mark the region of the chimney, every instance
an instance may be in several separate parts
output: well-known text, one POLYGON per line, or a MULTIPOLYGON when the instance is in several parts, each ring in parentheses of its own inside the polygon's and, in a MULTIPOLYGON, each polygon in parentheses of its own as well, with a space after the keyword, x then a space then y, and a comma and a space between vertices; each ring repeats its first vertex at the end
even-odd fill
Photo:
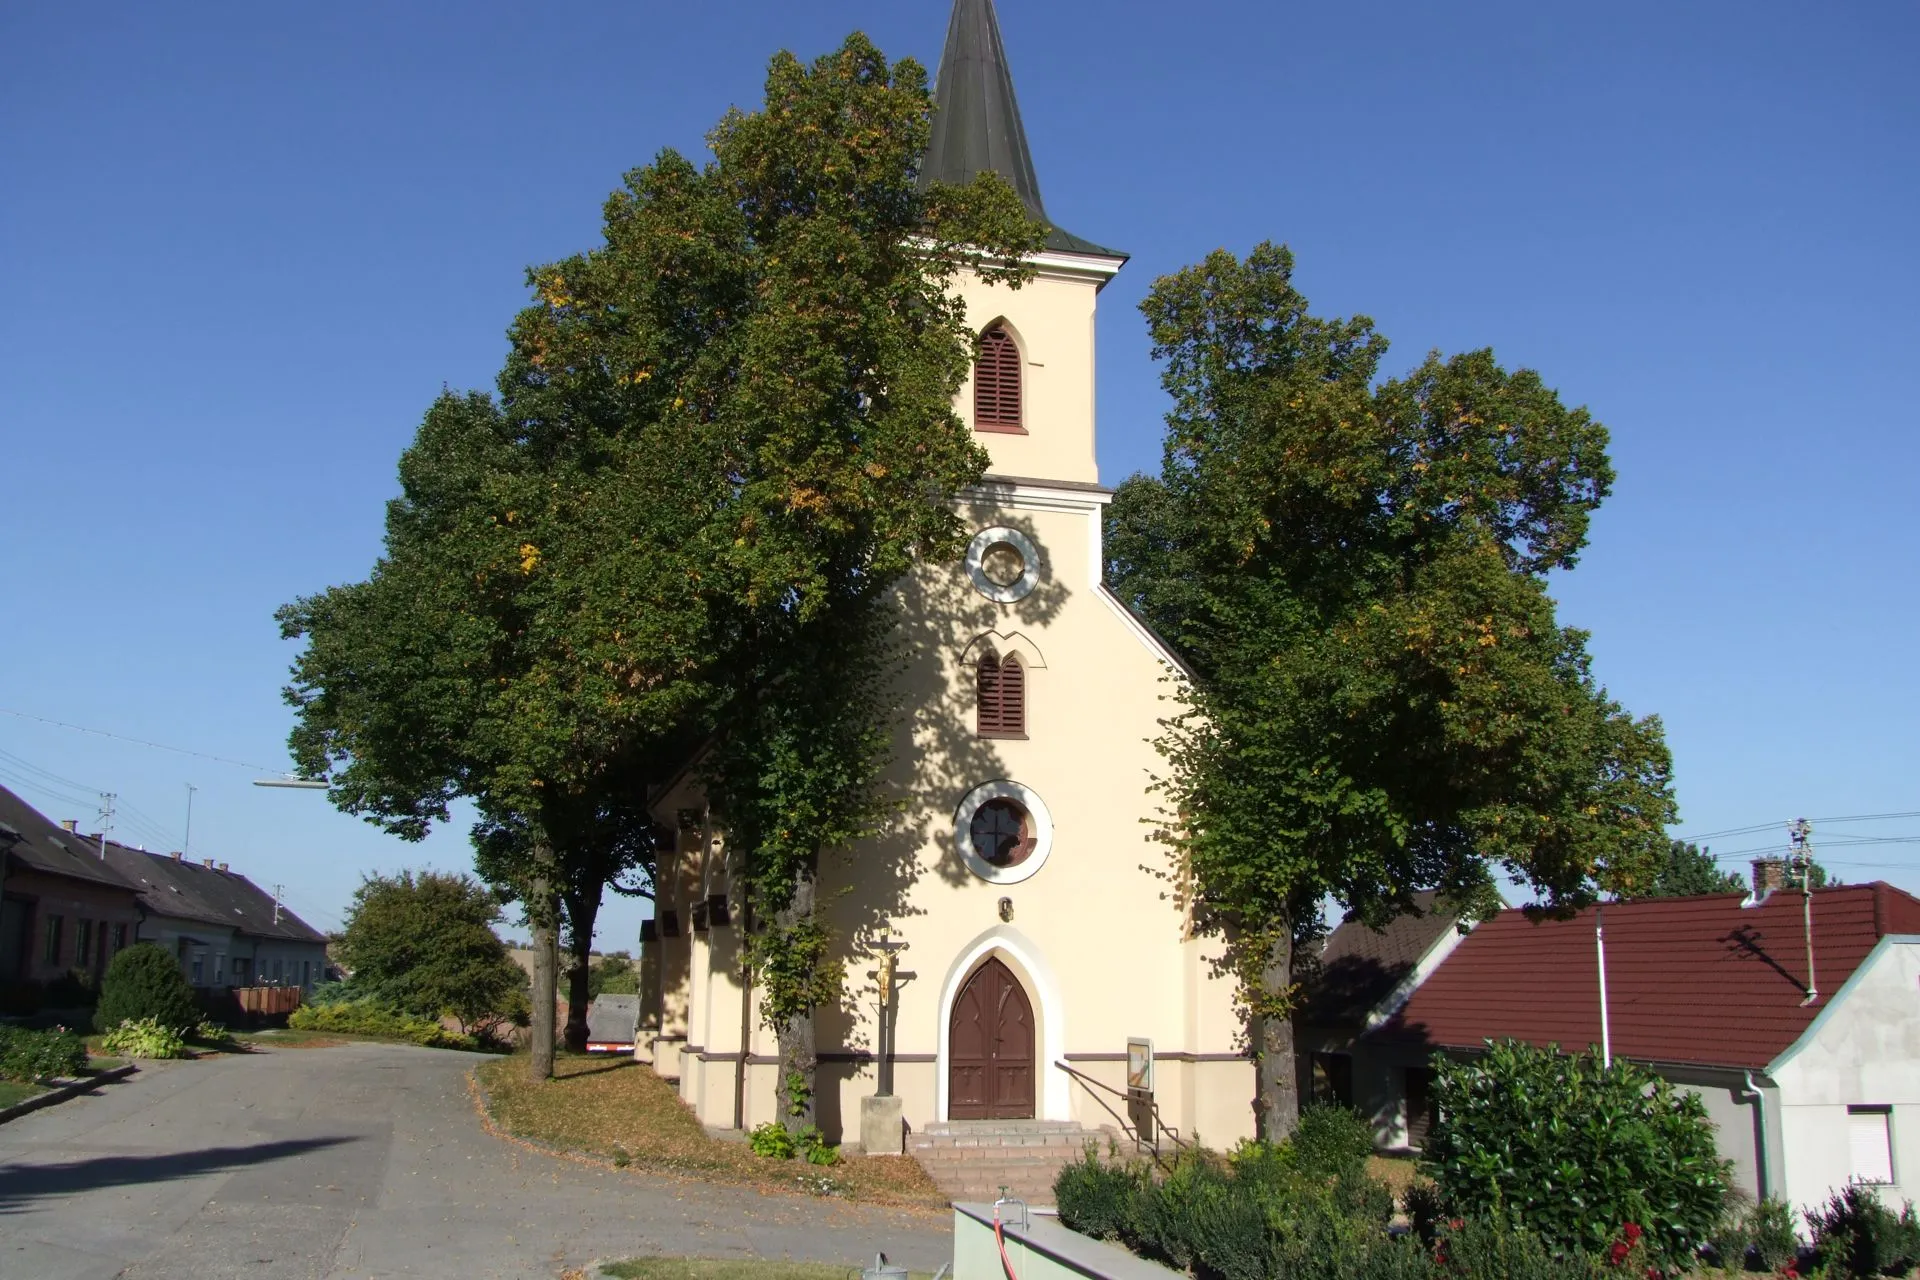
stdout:
POLYGON ((223 873, 229 872, 229 864, 223 861, 218 863, 218 870, 223 873))
POLYGON ((1785 889, 1787 882, 1787 863, 1784 859, 1772 858, 1754 859, 1751 865, 1753 894, 1755 899, 1763 899, 1775 890, 1785 889))
POLYGON ((203 865, 208 869, 213 869, 215 865, 215 860, 210 857, 202 858, 203 865))
POLYGON ((77 834, 77 819, 64 819, 59 821, 61 829, 67 832, 77 834))
POLYGON ((181 862, 184 856, 182 851, 173 851, 170 855, 171 859, 177 862, 181 862))

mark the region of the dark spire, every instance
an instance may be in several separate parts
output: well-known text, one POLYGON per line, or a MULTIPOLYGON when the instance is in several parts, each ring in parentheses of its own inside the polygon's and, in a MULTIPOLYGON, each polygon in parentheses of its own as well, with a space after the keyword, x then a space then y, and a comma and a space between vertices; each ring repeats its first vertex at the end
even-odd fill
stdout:
POLYGON ((1009 182, 1032 216, 1052 228, 1046 244, 1052 249, 1117 257, 1126 256, 1055 228, 1046 214, 1019 109, 992 0, 955 0, 935 86, 931 142, 922 163, 920 181, 923 186, 935 181, 963 185, 980 172, 991 169, 1009 182))

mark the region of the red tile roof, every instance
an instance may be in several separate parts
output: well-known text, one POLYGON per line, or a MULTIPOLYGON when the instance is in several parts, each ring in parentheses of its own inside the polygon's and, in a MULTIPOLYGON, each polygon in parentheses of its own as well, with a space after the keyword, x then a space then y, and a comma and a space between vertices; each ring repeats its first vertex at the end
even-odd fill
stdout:
MULTIPOLYGON (((1920 934, 1920 900, 1884 883, 1816 890, 1813 896, 1814 957, 1820 1002, 1804 1008, 1806 961, 1802 894, 1780 890, 1759 906, 1743 908, 1741 894, 1721 894, 1609 904, 1604 916, 1612 1052, 1646 1062, 1764 1068, 1795 1042, 1885 934, 1920 934)), ((1469 935, 1375 1035, 1450 1047, 1476 1047, 1484 1040, 1510 1038, 1577 1051, 1601 1039, 1593 908, 1571 919, 1534 922, 1521 910, 1505 910, 1469 935)))

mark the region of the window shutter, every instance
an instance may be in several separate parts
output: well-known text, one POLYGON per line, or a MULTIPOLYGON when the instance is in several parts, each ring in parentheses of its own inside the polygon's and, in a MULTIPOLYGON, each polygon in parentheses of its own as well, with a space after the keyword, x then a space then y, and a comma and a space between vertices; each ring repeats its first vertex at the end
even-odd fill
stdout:
POLYGON ((1009 655, 999 667, 1000 732, 1015 735, 1025 735, 1024 705, 1024 669, 1016 657, 1009 655))
POLYGON ((989 653, 980 659, 977 669, 977 735, 984 735, 1000 733, 1003 714, 1003 703, 1001 687, 1001 669, 998 658, 989 653))
POLYGON ((978 360, 974 372, 974 405, 976 429, 1018 430, 1022 424, 1021 407, 1021 364, 1017 346, 1004 327, 996 324, 981 334, 978 360))
POLYGON ((1848 1116, 1852 1174, 1853 1180, 1871 1184, 1887 1185, 1893 1182, 1888 1108, 1874 1107, 1849 1108, 1848 1116))

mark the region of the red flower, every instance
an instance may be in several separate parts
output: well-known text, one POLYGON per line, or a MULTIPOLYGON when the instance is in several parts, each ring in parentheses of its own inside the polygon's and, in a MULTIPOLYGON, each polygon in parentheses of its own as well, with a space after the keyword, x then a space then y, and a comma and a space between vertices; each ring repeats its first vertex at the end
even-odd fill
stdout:
POLYGON ((1632 1222, 1628 1222, 1623 1225, 1622 1233, 1625 1240, 1629 1245, 1637 1242, 1642 1236, 1643 1232, 1637 1224, 1632 1222))
POLYGON ((1618 1267, 1624 1264, 1631 1252, 1631 1246, 1623 1241, 1616 1241, 1609 1249, 1609 1261, 1610 1265, 1618 1267))

